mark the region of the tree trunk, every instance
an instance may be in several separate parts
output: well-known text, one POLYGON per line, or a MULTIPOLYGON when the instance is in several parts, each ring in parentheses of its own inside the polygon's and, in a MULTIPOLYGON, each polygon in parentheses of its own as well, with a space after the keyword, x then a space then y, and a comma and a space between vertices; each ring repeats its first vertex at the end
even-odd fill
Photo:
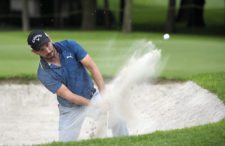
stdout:
POLYGON ((169 0, 168 6, 167 19, 166 24, 165 31, 169 33, 175 32, 175 15, 176 11, 175 8, 176 4, 176 0, 169 0))
POLYGON ((125 32, 131 32, 132 30, 132 19, 131 12, 132 4, 132 0, 125 0, 125 6, 124 13, 122 31, 125 32))
POLYGON ((184 22, 186 23, 188 27, 201 27, 205 26, 204 17, 204 8, 205 0, 181 0, 180 6, 176 20, 178 22, 184 22))
POLYGON ((28 31, 29 29, 29 22, 28 7, 28 0, 22 0, 22 30, 24 31, 28 31))
POLYGON ((205 0, 193 0, 192 3, 193 1, 193 5, 190 11, 190 15, 188 20, 188 24, 186 24, 190 27, 193 26, 200 27, 204 27, 205 25, 203 13, 204 13, 204 8, 205 0))
POLYGON ((0 21, 0 25, 7 25, 9 19, 8 15, 10 14, 10 1, 8 0, 0 0, 0 16, 1 14, 0 21))
POLYGON ((55 27, 62 27, 60 21, 61 23, 61 18, 62 20, 61 16, 61 12, 62 4, 60 0, 55 0, 54 3, 54 21, 53 22, 55 27))
POLYGON ((110 24, 109 15, 109 4, 108 0, 104 0, 104 19, 105 23, 104 23, 106 27, 106 28, 110 28, 110 24))
POLYGON ((96 4, 97 6, 96 0, 82 0, 82 27, 81 25, 82 30, 94 30, 96 26, 96 6, 97 8, 96 4))
POLYGON ((124 19, 123 15, 124 16, 125 2, 125 0, 120 0, 120 5, 119 18, 119 26, 122 26, 123 22, 123 17, 124 19))
POLYGON ((192 0, 181 0, 180 3, 179 9, 178 12, 176 19, 177 22, 186 22, 188 18, 189 14, 188 15, 189 9, 190 8, 192 4, 192 0))

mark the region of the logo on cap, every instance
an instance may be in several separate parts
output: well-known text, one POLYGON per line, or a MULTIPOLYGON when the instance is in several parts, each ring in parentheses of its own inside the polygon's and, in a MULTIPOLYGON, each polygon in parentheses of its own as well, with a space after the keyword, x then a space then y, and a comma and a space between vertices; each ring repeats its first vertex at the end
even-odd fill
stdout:
POLYGON ((42 36, 43 35, 39 34, 35 36, 34 36, 32 40, 32 43, 35 43, 35 41, 40 41, 40 39, 42 36))

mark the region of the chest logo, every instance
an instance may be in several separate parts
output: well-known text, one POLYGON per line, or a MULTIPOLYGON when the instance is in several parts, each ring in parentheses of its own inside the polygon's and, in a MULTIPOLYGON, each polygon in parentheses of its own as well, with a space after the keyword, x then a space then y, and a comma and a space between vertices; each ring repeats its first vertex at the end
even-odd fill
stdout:
POLYGON ((72 54, 70 52, 69 56, 66 56, 67 59, 72 58, 73 58, 72 54))

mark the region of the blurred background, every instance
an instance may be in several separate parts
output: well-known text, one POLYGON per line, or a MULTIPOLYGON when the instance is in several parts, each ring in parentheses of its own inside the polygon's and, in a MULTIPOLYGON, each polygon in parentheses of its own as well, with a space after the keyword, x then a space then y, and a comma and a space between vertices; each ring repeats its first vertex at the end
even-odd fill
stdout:
POLYGON ((225 23, 225 0, 0 0, 0 30, 21 30, 26 31, 30 29, 36 28, 72 30, 117 30, 125 32, 138 31, 163 32, 182 33, 191 33, 224 35, 225 31, 224 27, 225 23))

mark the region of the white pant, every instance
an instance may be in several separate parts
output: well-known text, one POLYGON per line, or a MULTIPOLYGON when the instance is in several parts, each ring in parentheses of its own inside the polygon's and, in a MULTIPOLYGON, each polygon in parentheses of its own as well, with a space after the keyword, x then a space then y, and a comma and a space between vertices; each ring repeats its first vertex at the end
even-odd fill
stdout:
MULTIPOLYGON (((59 141, 65 141, 63 142, 70 141, 76 141, 78 138, 80 131, 82 125, 86 116, 85 111, 86 107, 84 106, 79 106, 70 108, 68 107, 64 107, 60 105, 59 106, 59 111, 60 115, 59 120, 59 141)), ((117 122, 110 125, 109 126, 112 130, 113 136, 119 136, 128 135, 128 131, 126 123, 122 120, 117 120, 117 122)), ((94 100, 98 100, 102 98, 98 92, 96 92, 93 97, 94 100)))

